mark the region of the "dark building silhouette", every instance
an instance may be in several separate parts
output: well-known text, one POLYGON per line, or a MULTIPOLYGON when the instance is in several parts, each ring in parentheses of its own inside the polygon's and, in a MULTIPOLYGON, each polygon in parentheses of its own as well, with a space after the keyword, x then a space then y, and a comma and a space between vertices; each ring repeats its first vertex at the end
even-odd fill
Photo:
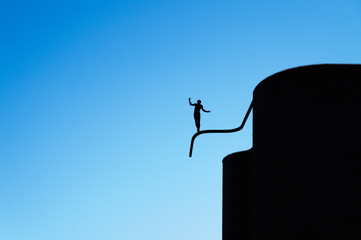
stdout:
POLYGON ((313 65, 286 70, 270 76, 257 85, 253 94, 253 146, 250 150, 231 154, 223 159, 223 240, 243 239, 248 240, 302 240, 361 239, 361 65, 342 65, 326 64, 324 65, 313 65))

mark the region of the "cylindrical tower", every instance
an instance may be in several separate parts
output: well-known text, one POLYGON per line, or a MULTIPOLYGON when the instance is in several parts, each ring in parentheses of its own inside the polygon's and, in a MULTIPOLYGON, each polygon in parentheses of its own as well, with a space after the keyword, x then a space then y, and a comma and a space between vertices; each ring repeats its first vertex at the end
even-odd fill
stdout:
MULTIPOLYGON (((275 239, 361 239, 361 95, 361 65, 340 65, 327 64, 307 66, 291 69, 272 75, 260 83, 254 90, 253 105, 253 148, 246 157, 236 153, 224 158, 224 166, 230 161, 246 161, 242 166, 247 166, 247 171, 239 168, 238 175, 247 172, 247 178, 245 182, 226 183, 232 185, 247 184, 247 192, 240 193, 243 197, 239 205, 247 204, 247 211, 243 210, 241 214, 246 214, 252 233, 246 233, 248 239, 262 240, 275 239)), ((232 208, 238 211, 245 208, 233 203, 232 208)), ((226 190, 233 187, 225 186, 226 190)), ((231 196, 228 192, 223 194, 231 196)))

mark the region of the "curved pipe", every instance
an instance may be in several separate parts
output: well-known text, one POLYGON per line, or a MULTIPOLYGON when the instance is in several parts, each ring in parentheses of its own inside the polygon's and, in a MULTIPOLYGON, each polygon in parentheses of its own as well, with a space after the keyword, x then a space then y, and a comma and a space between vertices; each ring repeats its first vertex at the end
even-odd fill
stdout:
POLYGON ((209 133, 230 133, 238 131, 240 131, 244 126, 253 107, 253 101, 252 101, 243 120, 242 124, 238 127, 233 129, 219 130, 206 130, 200 131, 194 134, 192 138, 190 148, 189 157, 192 157, 192 154, 194 142, 196 137, 202 134, 209 133))

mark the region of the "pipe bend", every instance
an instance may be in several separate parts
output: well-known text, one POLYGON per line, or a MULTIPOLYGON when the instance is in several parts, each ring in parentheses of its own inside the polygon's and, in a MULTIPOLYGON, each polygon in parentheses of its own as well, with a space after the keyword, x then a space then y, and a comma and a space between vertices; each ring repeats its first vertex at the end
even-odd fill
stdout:
POLYGON ((241 124, 239 127, 233 129, 215 130, 206 130, 200 131, 196 133, 192 136, 190 148, 189 155, 189 157, 192 157, 193 148, 194 142, 196 138, 197 137, 202 134, 211 133, 230 133, 240 131, 244 126, 253 107, 253 101, 252 101, 241 124))

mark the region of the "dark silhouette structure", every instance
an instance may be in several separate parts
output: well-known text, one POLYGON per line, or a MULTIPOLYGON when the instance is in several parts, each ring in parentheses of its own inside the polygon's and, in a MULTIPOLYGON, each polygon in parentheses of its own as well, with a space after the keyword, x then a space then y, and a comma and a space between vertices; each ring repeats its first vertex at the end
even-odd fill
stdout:
POLYGON ((194 106, 194 114, 195 124, 197 128, 197 132, 201 131, 200 130, 200 118, 201 120, 200 110, 204 111, 205 112, 209 113, 210 111, 205 110, 201 104, 201 100, 197 100, 197 103, 193 104, 192 102, 191 104, 191 98, 187 99, 189 100, 189 104, 192 106, 194 106))
POLYGON ((248 240, 306 240, 361 239, 361 65, 346 65, 326 64, 308 66, 291 69, 270 76, 257 85, 253 94, 253 101, 247 114, 253 109, 253 149, 228 155, 223 161, 223 240, 243 239, 248 240))

